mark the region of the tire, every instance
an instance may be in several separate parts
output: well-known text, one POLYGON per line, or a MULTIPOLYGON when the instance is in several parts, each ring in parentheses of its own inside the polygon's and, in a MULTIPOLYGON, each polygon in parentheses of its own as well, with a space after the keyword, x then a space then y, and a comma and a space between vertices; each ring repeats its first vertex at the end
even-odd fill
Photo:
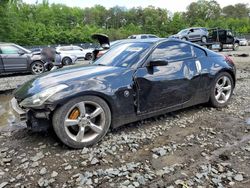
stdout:
POLYGON ((72 63, 72 59, 69 57, 64 57, 62 60, 62 65, 64 66, 73 64, 72 63))
POLYGON ((95 96, 83 96, 71 100, 56 110, 53 116, 52 122, 54 130, 59 139, 66 145, 72 148, 78 149, 96 144, 98 142, 104 137, 109 129, 111 122, 111 112, 106 102, 100 98, 95 96), (74 124, 76 120, 79 124, 74 124), (96 109, 90 105, 96 106, 96 109), (97 113, 92 113, 95 111, 97 113))
POLYGON ((229 73, 225 72, 220 72, 216 77, 211 88, 210 95, 210 105, 217 108, 221 108, 227 106, 231 98, 233 92, 234 86, 234 82, 231 75, 229 73), (224 96, 222 93, 221 95, 219 94, 220 92, 224 93, 224 96), (224 79, 226 80, 225 84, 222 83, 224 83, 224 79), (229 86, 231 86, 231 88, 229 91, 229 86), (220 96, 219 98, 217 97, 220 96), (217 85, 218 83, 218 87, 217 85), (222 89, 223 88, 225 89, 222 89))
POLYGON ((85 60, 90 60, 94 57, 92 57, 92 53, 87 53, 85 57, 85 60))
POLYGON ((239 43, 235 43, 233 46, 233 50, 236 51, 239 49, 239 43))
POLYGON ((184 37, 182 38, 181 39, 181 40, 185 41, 189 41, 188 40, 186 37, 184 37))
POLYGON ((32 63, 30 67, 30 69, 33 75, 37 75, 42 73, 45 72, 45 68, 43 62, 40 61, 36 61, 32 63))
POLYGON ((223 44, 220 45, 221 49, 220 47, 219 52, 222 52, 223 50, 223 44))
POLYGON ((202 37, 201 38, 201 42, 203 43, 207 43, 207 38, 208 37, 204 36, 202 37))

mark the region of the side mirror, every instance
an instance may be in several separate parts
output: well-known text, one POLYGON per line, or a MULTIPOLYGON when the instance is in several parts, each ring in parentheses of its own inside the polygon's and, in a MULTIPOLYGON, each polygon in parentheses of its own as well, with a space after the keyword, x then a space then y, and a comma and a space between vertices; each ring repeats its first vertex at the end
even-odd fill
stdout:
POLYGON ((19 50, 18 53, 20 56, 25 54, 25 52, 21 50, 19 50))
POLYGON ((164 66, 168 65, 168 61, 159 59, 158 60, 156 59, 157 60, 152 60, 150 61, 148 66, 154 67, 155 66, 164 66))

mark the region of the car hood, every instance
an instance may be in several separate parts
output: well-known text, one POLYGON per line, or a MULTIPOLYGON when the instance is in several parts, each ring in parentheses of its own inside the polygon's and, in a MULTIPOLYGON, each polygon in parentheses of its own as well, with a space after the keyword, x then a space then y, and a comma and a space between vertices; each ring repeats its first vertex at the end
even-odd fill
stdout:
POLYGON ((43 74, 27 82, 17 89, 14 94, 15 98, 20 101, 24 99, 42 91, 48 88, 59 85, 60 84, 65 84, 73 87, 73 85, 78 84, 87 84, 88 81, 93 80, 100 80, 104 81, 107 77, 111 77, 119 75, 125 69, 123 68, 108 66, 86 65, 88 66, 72 66, 68 68, 65 68, 43 74))

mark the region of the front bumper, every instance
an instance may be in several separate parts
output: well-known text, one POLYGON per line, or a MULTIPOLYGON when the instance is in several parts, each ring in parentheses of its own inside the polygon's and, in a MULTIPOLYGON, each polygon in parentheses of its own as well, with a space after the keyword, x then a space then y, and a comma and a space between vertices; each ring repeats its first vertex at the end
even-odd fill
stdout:
POLYGON ((12 98, 10 102, 11 103, 12 111, 17 119, 20 121, 27 121, 27 112, 21 108, 18 104, 17 100, 14 98, 12 98))
POLYGON ((12 109, 12 111, 16 118, 17 122, 24 122, 28 125, 26 126, 33 131, 38 132, 43 131, 47 131, 51 123, 52 122, 48 119, 49 113, 50 112, 41 111, 25 110, 21 108, 18 104, 17 100, 14 98, 10 101, 12 109))

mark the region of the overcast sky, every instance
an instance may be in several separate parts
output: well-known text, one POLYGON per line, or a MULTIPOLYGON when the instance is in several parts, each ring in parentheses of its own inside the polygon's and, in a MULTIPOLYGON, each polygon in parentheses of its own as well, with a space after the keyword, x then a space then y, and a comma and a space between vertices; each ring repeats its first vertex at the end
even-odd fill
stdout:
MULTIPOLYGON (((146 7, 150 5, 152 5, 156 7, 166 8, 168 10, 172 12, 181 11, 185 11, 187 6, 192 2, 198 1, 196 0, 49 0, 50 3, 59 3, 74 7, 75 6, 84 8, 85 7, 91 7, 97 4, 105 6, 107 8, 113 7, 117 5, 120 6, 126 7, 128 8, 141 6, 142 7, 146 7)), ((220 5, 222 7, 229 5, 233 5, 237 3, 250 3, 250 0, 217 0, 217 1, 220 5)), ((25 2, 29 3, 42 2, 42 0, 22 0, 25 2)))

